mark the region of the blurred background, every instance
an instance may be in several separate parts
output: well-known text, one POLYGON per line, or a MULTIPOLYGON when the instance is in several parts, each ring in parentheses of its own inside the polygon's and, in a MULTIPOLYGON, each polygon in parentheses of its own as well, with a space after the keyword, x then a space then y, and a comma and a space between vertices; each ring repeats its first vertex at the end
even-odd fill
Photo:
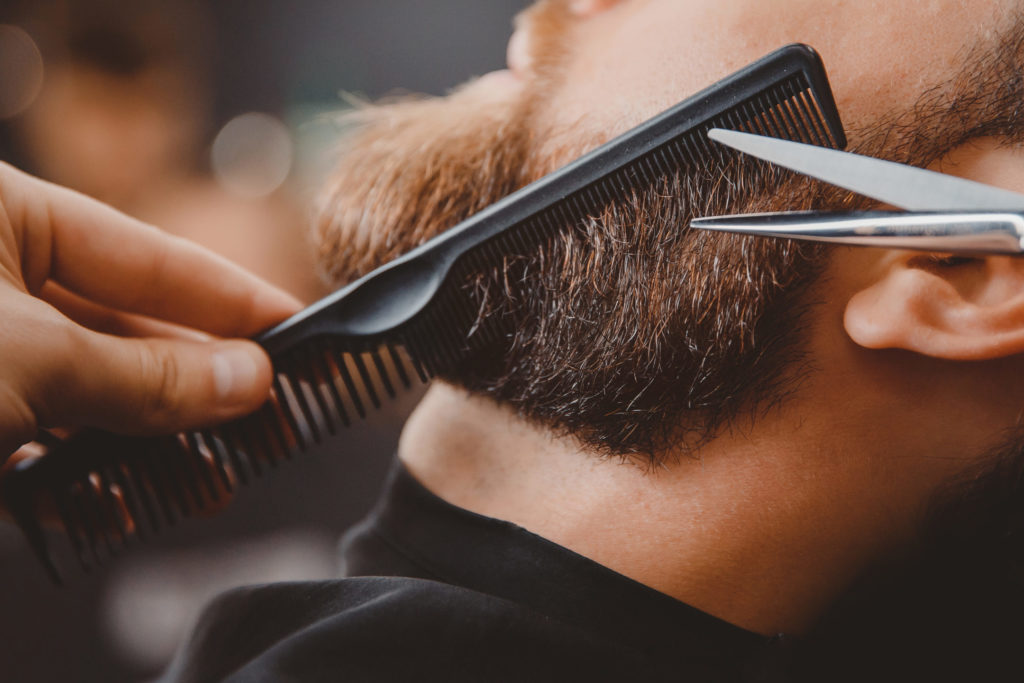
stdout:
MULTIPOLYGON (((405 91, 440 94, 470 77, 502 67, 512 18, 528 0, 289 0, 0 0, 0 160, 96 197, 171 232, 207 245, 309 301, 327 293, 317 277, 307 227, 312 201, 332 161, 332 146, 339 132, 331 114, 343 108, 342 91, 370 97, 405 91)), ((370 508, 395 447, 402 419, 417 398, 410 396, 316 452, 283 466, 270 477, 243 489, 225 512, 209 520, 188 520, 89 576, 70 570, 65 588, 50 585, 12 524, 0 523, 0 681, 150 681, 161 671, 204 602, 220 590, 243 583, 330 577, 335 571, 337 537, 370 508)))

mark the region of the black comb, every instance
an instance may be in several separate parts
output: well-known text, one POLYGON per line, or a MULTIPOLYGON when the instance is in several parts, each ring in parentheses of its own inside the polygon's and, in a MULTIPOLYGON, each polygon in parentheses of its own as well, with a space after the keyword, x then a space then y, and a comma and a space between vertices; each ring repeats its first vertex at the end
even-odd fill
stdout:
POLYGON ((40 502, 47 498, 60 517, 73 550, 87 571, 132 541, 213 504, 228 490, 359 420, 400 391, 454 367, 476 350, 503 339, 510 332, 505 318, 483 316, 464 285, 473 275, 490 271, 509 255, 532 253, 556 235, 633 192, 700 165, 723 163, 730 153, 708 142, 706 132, 715 126, 838 148, 845 148, 845 137, 820 57, 808 46, 790 45, 771 54, 550 175, 530 185, 294 316, 257 339, 272 357, 276 375, 271 398, 256 414, 219 426, 163 438, 128 438, 90 429, 50 445, 47 455, 20 463, 3 481, 0 494, 54 581, 61 582, 40 519, 40 502))

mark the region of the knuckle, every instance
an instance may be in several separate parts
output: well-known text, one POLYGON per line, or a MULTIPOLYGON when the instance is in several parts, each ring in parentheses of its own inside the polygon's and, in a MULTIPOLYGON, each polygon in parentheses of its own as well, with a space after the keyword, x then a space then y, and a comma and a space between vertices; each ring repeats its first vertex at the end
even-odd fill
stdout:
POLYGON ((34 413, 47 424, 54 423, 74 412, 69 404, 69 393, 67 389, 76 380, 76 360, 83 347, 83 340, 75 326, 39 307, 31 306, 18 315, 19 339, 13 346, 3 345, 5 354, 25 359, 20 368, 23 385, 34 413))
MULTIPOLYGON (((0 384, 0 403, 4 408, 0 421, 4 433, 0 435, 3 441, 9 441, 20 445, 28 442, 35 438, 38 428, 38 424, 35 412, 21 394, 6 384, 0 384)), ((0 452, 0 464, 4 461, 8 453, 0 452)))
POLYGON ((182 394, 182 375, 180 366, 173 355, 165 349, 148 349, 143 346, 140 350, 141 377, 143 381, 142 411, 148 422, 160 424, 171 422, 181 414, 183 406, 182 394))
POLYGON ((141 287, 137 288, 134 304, 136 308, 150 308, 159 298, 159 293, 164 291, 171 259, 167 242, 173 240, 161 240, 151 247, 150 264, 141 287))
POLYGON ((242 305, 236 306, 237 317, 233 322, 233 329, 238 331, 237 334, 253 333, 252 331, 259 329, 260 323, 259 316, 260 310, 259 306, 260 298, 259 292, 254 289, 247 292, 242 298, 242 305))

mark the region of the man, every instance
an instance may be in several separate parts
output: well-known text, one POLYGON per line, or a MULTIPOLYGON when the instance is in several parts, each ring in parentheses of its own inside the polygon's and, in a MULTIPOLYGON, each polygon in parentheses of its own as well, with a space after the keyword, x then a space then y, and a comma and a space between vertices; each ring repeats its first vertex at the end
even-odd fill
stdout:
MULTIPOLYGON (((963 258, 882 250, 826 249, 692 233, 684 225, 693 214, 762 209, 850 208, 859 200, 794 178, 772 186, 742 174, 725 190, 698 172, 603 213, 535 254, 513 255, 525 278, 487 281, 518 321, 516 336, 470 369, 458 369, 433 386, 403 431, 399 462, 379 507, 346 541, 348 579, 328 583, 243 589, 216 602, 168 676, 182 680, 546 680, 929 679, 984 680, 1007 673, 1021 631, 1012 618, 1020 602, 1018 537, 1024 316, 1024 263, 1007 258, 963 258)), ((944 170, 1023 191, 1024 9, 1011 0, 902 3, 819 1, 545 0, 525 15, 509 48, 510 72, 490 75, 447 98, 367 108, 327 196, 319 229, 325 266, 341 284, 775 48, 795 40, 815 45, 825 60, 853 150, 944 170)))

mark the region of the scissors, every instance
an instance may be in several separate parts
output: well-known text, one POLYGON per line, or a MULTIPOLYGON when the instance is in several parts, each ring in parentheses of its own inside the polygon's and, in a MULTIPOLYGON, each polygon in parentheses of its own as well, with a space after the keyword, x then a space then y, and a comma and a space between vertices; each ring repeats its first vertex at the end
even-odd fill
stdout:
POLYGON ((932 251, 956 254, 1024 254, 1024 195, 977 182, 898 163, 827 148, 730 130, 712 129, 708 138, 747 154, 905 210, 897 211, 824 212, 816 211, 746 214, 698 218, 691 221, 691 228, 861 246, 932 251))

